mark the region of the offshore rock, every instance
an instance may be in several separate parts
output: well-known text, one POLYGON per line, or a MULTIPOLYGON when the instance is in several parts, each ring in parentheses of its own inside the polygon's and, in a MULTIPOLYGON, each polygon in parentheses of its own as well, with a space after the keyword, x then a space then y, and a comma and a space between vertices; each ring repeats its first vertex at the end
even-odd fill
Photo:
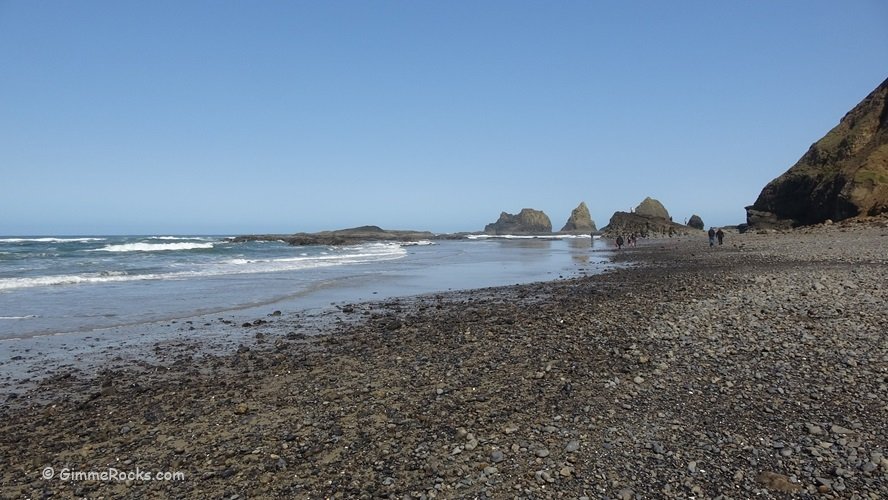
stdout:
POLYGON ((816 224, 829 220, 838 221, 857 216, 872 216, 888 211, 888 107, 885 100, 888 95, 888 80, 886 80, 843 117, 837 126, 809 148, 799 161, 786 172, 766 185, 753 205, 747 207, 747 223, 754 228, 763 229, 816 224))
POLYGON ((283 241, 291 245, 299 246, 312 245, 344 245, 378 241, 413 242, 440 238, 432 233, 425 231, 399 230, 386 230, 376 226, 363 226, 354 228, 313 233, 299 233, 288 235, 248 235, 235 237, 232 241, 236 243, 252 241, 283 241))
POLYGON ((635 208, 634 213, 638 214, 638 215, 669 220, 671 219, 668 212, 661 202, 655 199, 647 197, 635 208))
POLYGON ((697 229, 703 230, 705 226, 704 222, 700 216, 695 214, 690 217, 687 223, 688 226, 697 229))
POLYGON ((552 232, 552 227, 550 219, 544 212, 528 208, 523 208, 519 214, 515 215, 504 212, 502 212, 497 222, 489 224, 485 226, 484 233, 491 234, 502 235, 511 234, 515 235, 524 234, 548 234, 552 232))
POLYGON ((597 231, 595 222, 591 219, 591 215, 585 202, 581 202, 572 212, 566 223, 561 230, 561 232, 580 232, 585 233, 597 231))

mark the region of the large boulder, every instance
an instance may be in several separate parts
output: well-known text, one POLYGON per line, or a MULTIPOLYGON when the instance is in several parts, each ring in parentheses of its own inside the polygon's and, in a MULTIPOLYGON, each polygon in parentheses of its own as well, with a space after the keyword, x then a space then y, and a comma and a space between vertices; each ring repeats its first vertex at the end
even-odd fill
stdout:
POLYGON ((561 232, 578 232, 587 233, 597 231, 595 223, 592 219, 585 202, 581 202, 572 212, 566 223, 561 230, 561 232))
POLYGON ((661 202, 655 199, 647 197, 635 208, 634 213, 639 215, 670 220, 671 219, 668 212, 661 202))
POLYGON ((702 230, 705 226, 702 219, 699 215, 695 214, 690 217, 687 223, 688 226, 693 228, 702 230))
POLYGON ((888 95, 888 78, 860 103, 842 118, 838 125, 817 142, 786 172, 766 185, 753 205, 747 207, 747 222, 751 227, 764 228, 794 226, 820 223, 829 220, 837 221, 861 215, 875 215, 888 211, 888 107, 885 100, 888 95))
POLYGON ((502 212, 499 218, 495 223, 487 224, 485 227, 484 232, 488 234, 505 235, 510 234, 514 235, 529 234, 546 234, 552 232, 552 227, 550 219, 544 212, 528 208, 524 208, 516 215, 502 212))

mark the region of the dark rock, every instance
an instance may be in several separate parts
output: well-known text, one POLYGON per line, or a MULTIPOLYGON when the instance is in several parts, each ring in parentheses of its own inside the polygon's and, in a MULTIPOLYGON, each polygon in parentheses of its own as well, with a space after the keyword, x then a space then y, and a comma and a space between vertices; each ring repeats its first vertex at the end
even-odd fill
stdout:
POLYGON ((672 222, 670 220, 657 217, 644 216, 636 213, 619 212, 615 212, 611 218, 607 226, 602 229, 603 233, 608 236, 624 235, 633 233, 641 237, 648 237, 669 236, 686 234, 690 234, 697 230, 686 226, 672 222))
POLYGON ((232 241, 238 243, 253 241, 282 241, 294 246, 317 245, 345 245, 376 241, 386 241, 413 242, 423 240, 433 239, 437 238, 433 233, 425 231, 397 230, 386 230, 376 226, 363 226, 354 228, 313 233, 298 233, 290 235, 248 235, 235 237, 232 241))
POLYGON ((696 229, 703 230, 705 226, 704 222, 700 216, 695 214, 690 217, 687 223, 688 226, 696 229))

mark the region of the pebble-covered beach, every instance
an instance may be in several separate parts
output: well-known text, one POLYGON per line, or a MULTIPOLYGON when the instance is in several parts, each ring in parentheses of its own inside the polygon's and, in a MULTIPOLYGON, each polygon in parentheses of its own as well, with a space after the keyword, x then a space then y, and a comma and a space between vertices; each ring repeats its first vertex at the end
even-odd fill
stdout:
POLYGON ((535 284, 345 305, 324 328, 283 315, 263 318, 244 328, 253 340, 227 355, 171 345, 161 346, 163 360, 107 370, 94 379, 62 372, 44 381, 32 394, 5 401, 0 417, 0 498, 9 498, 533 498, 888 498, 888 221, 876 220, 769 234, 728 234, 724 245, 710 248, 705 237, 644 241, 617 256, 627 267, 604 274, 535 284), (183 472, 185 480, 61 480, 62 472, 183 472))

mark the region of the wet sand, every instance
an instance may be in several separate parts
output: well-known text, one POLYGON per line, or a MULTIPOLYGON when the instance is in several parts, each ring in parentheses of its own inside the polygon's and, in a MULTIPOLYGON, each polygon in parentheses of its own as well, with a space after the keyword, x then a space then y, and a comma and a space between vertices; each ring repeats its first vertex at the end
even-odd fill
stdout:
POLYGON ((255 325, 190 324, 210 335, 225 328, 248 334, 234 352, 174 341, 150 347, 152 356, 123 359, 95 374, 62 371, 6 403, 0 413, 0 497, 261 498, 478 498, 681 498, 888 497, 888 284, 888 229, 883 219, 862 224, 824 226, 785 234, 729 234, 723 246, 710 249, 705 238, 650 241, 618 254, 630 267, 601 275, 550 282, 345 305, 323 323, 282 316, 256 318, 255 325), (182 472, 185 480, 61 481, 63 471, 182 472), (50 465, 53 479, 41 477, 50 465))

